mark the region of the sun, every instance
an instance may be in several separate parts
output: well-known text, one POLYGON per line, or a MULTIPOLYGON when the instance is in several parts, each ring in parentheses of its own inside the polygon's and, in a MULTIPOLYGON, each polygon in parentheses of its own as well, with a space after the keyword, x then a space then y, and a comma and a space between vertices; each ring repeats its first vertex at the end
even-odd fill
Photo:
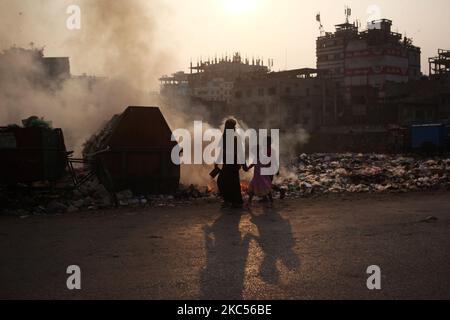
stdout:
POLYGON ((221 0, 222 3, 224 8, 229 12, 237 14, 247 13, 253 11, 257 8, 258 2, 258 0, 221 0))

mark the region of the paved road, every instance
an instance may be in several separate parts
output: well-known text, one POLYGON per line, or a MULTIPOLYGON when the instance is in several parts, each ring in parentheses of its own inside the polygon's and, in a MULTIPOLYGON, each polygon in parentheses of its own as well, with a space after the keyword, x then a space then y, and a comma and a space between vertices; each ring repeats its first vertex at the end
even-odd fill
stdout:
POLYGON ((0 298, 115 299, 133 298, 140 299, 216 299, 315 299, 450 298, 450 192, 416 194, 356 196, 314 199, 290 200, 276 203, 275 209, 268 209, 257 203, 252 211, 235 212, 219 209, 218 202, 181 208, 124 209, 101 212, 29 218, 0 217, 0 298), (66 267, 73 264, 82 268, 82 290, 74 292, 66 289, 66 267), (382 273, 382 291, 369 291, 366 286, 366 268, 370 265, 380 265, 382 273), (419 222, 430 215, 439 219, 434 222, 419 222))

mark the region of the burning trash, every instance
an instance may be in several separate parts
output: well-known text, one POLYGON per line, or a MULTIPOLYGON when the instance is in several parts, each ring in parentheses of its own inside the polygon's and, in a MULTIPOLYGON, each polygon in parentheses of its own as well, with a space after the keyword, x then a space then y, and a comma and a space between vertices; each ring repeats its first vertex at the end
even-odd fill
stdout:
MULTIPOLYGON (((346 153, 348 154, 302 154, 288 167, 282 169, 279 176, 275 177, 273 191, 280 199, 322 195, 337 193, 384 193, 442 189, 450 188, 450 158, 438 157, 430 159, 408 156, 346 153)), ((218 197, 217 183, 213 179, 203 186, 189 185, 180 185, 174 192, 163 194, 141 192, 125 188, 112 194, 96 176, 91 176, 89 180, 74 190, 36 190, 32 192, 25 188, 5 188, 0 194, 0 200, 4 207, 3 213, 10 213, 25 217, 33 215, 71 213, 76 212, 86 212, 117 207, 171 207, 188 205, 199 202, 217 201, 218 197)), ((241 181, 241 190, 243 195, 247 195, 248 183, 245 177, 241 181)), ((80 167, 76 175, 83 177, 89 173, 80 167)))

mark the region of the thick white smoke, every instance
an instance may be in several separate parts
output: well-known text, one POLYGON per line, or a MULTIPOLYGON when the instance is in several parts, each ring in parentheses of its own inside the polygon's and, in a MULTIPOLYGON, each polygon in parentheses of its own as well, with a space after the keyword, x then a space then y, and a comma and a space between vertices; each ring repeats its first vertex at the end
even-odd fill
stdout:
MULTIPOLYGON (((79 152, 84 141, 113 115, 122 112, 128 105, 158 105, 159 101, 150 94, 150 89, 157 81, 158 77, 172 61, 171 55, 163 51, 157 41, 158 28, 157 17, 162 7, 160 1, 136 0, 120 0, 116 1, 102 0, 59 1, 43 0, 3 0, 0 5, 0 20, 2 24, 0 31, 0 50, 6 50, 14 45, 28 47, 28 43, 33 42, 35 47, 43 47, 50 43, 58 42, 66 55, 70 57, 71 64, 89 73, 101 74, 103 78, 96 81, 74 77, 63 82, 56 88, 39 85, 40 80, 48 80, 38 58, 30 54, 15 54, 2 62, 0 78, 0 125, 20 123, 22 119, 35 115, 52 121, 54 126, 63 128, 69 148, 79 152), (68 31, 65 23, 67 6, 74 3, 80 6, 82 14, 82 29, 77 31, 68 31)), ((173 122, 180 123, 183 115, 173 115, 173 122)), ((164 113, 169 119, 174 110, 164 113)))

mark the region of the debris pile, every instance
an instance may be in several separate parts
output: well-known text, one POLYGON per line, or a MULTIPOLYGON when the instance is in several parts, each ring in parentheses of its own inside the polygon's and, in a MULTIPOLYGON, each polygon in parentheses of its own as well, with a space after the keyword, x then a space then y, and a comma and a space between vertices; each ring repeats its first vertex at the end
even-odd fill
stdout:
POLYGON ((280 190, 288 196, 304 196, 312 194, 343 193, 365 193, 402 192, 446 188, 450 187, 450 158, 437 158, 427 159, 411 157, 379 154, 357 154, 349 153, 345 154, 301 154, 290 167, 275 180, 276 190, 280 190))
POLYGON ((82 153, 84 158, 89 158, 89 156, 100 151, 102 151, 107 148, 107 144, 108 140, 112 133, 115 126, 120 118, 120 114, 113 116, 103 127, 103 128, 89 138, 84 144, 82 153))
MULTIPOLYGON (((22 120, 23 129, 24 128, 39 127, 48 129, 52 129, 52 121, 47 121, 43 118, 40 118, 36 116, 32 116, 30 117, 22 120)), ((10 127, 16 127, 16 128, 20 127, 19 125, 15 124, 11 124, 7 126, 10 127)))
POLYGON ((0 214, 15 215, 25 218, 29 216, 36 215, 57 214, 94 211, 119 207, 123 208, 144 207, 174 207, 192 204, 196 202, 214 200, 216 197, 214 193, 206 187, 198 187, 193 185, 187 186, 180 186, 177 192, 171 195, 154 195, 134 194, 129 190, 125 190, 112 194, 107 191, 103 185, 99 183, 95 176, 87 182, 75 189, 42 187, 31 189, 24 186, 18 186, 14 188, 6 188, 0 191, 0 200, 2 207, 0 210, 0 214))
MULTIPOLYGON (((275 177, 274 186, 274 192, 281 198, 288 197, 293 198, 336 193, 379 193, 445 189, 450 188, 450 158, 440 157, 429 159, 413 157, 370 154, 349 154, 302 154, 286 169, 282 169, 280 176, 275 177)), ((82 212, 113 208, 117 206, 125 208, 140 207, 172 207, 217 201, 217 188, 212 182, 209 186, 200 187, 192 185, 186 186, 181 185, 175 193, 167 195, 156 195, 134 194, 129 190, 124 190, 111 195, 99 181, 94 177, 76 189, 63 188, 59 189, 44 188, 40 191, 28 189, 23 186, 18 188, 5 188, 0 191, 1 214, 14 214, 23 217, 34 215, 82 212)), ((244 181, 241 186, 246 187, 244 181)))

